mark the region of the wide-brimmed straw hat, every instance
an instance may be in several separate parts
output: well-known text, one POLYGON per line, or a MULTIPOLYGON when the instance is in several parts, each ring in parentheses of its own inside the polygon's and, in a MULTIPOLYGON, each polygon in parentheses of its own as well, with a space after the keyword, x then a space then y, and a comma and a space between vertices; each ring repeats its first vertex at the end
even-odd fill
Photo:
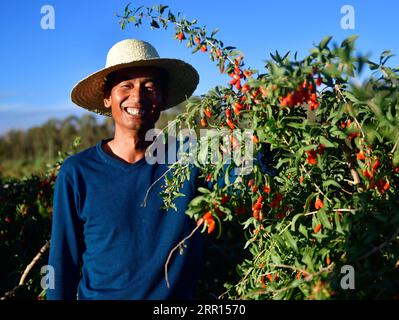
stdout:
POLYGON ((133 39, 126 39, 115 44, 108 52, 105 67, 77 83, 72 90, 71 95, 72 101, 76 104, 91 111, 104 115, 111 116, 111 110, 104 107, 104 86, 108 75, 115 71, 131 67, 158 67, 167 71, 168 75, 168 85, 167 83, 168 99, 167 104, 162 108, 164 110, 177 105, 190 97, 198 85, 199 80, 199 76, 196 70, 189 64, 181 60, 168 58, 160 58, 158 53, 152 45, 144 41, 133 39))

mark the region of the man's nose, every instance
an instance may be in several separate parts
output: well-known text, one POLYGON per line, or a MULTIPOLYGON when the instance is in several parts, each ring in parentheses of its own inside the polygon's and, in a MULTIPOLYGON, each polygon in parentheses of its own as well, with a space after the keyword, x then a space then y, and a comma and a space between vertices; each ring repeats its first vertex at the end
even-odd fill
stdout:
POLYGON ((142 87, 140 86, 134 86, 130 91, 130 99, 135 102, 139 102, 143 101, 144 97, 144 91, 142 87))

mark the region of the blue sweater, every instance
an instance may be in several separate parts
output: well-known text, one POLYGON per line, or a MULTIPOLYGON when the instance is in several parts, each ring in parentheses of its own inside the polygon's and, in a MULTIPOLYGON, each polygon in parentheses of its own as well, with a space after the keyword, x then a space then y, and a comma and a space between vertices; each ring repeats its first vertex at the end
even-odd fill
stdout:
POLYGON ((161 209, 162 201, 160 194, 163 179, 156 183, 149 193, 146 207, 141 207, 147 190, 168 168, 168 164, 149 164, 144 158, 133 164, 126 163, 104 152, 102 148, 105 139, 95 146, 68 158, 64 162, 58 175, 54 194, 53 219, 49 265, 54 266, 55 288, 47 290, 47 299, 95 299, 192 299, 202 266, 202 238, 198 232, 186 242, 187 246, 182 255, 176 250, 168 266, 170 288, 167 287, 164 274, 164 266, 170 252, 175 245, 191 232, 196 223, 185 214, 189 202, 196 194, 198 183, 195 169, 191 179, 185 182, 182 191, 185 196, 176 199, 177 212, 172 209, 166 211, 161 209))

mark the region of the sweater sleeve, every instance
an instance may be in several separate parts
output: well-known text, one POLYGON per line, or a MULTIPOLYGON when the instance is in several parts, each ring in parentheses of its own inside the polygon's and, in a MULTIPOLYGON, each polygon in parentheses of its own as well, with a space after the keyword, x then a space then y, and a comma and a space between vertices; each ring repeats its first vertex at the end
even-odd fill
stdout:
POLYGON ((80 277, 80 269, 82 249, 82 221, 78 218, 77 201, 78 197, 76 188, 73 187, 72 179, 68 176, 62 167, 56 181, 53 202, 53 215, 49 261, 48 265, 54 267, 54 288, 47 288, 47 300, 69 300, 76 299, 78 286, 80 277))

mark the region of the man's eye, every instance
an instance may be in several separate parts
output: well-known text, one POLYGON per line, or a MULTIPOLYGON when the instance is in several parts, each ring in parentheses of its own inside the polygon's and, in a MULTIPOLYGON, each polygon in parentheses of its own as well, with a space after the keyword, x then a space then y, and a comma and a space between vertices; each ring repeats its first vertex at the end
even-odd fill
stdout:
POLYGON ((155 87, 151 86, 146 86, 145 89, 150 92, 154 91, 157 89, 155 87))

